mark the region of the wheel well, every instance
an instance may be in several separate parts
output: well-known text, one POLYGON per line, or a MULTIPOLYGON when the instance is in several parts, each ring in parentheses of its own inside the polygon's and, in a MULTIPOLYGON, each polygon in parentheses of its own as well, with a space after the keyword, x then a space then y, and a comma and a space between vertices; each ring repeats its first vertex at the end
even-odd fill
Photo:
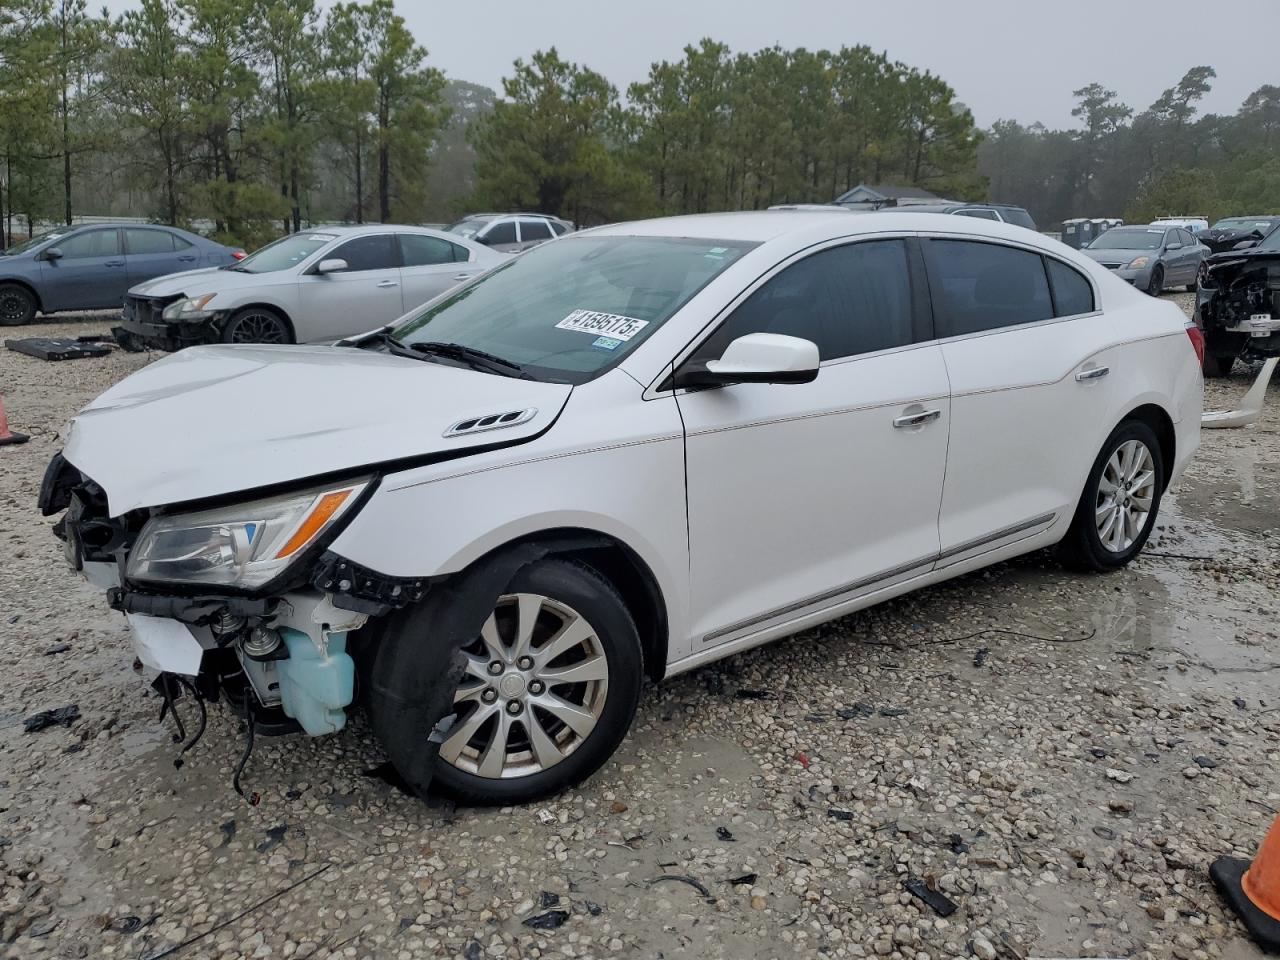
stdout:
POLYGON ((535 544, 546 548, 548 555, 574 559, 588 566, 607 579, 618 591, 635 621, 642 646, 646 674, 657 682, 665 675, 668 649, 668 622, 665 603, 656 579, 647 565, 631 548, 618 539, 595 531, 573 528, 563 528, 544 531, 505 545, 487 556, 517 545, 535 544))
POLYGON ((1150 427, 1156 435, 1160 448, 1161 459, 1165 467, 1164 485, 1166 489, 1169 482, 1169 475, 1176 453, 1176 435, 1172 420, 1164 409, 1154 404, 1147 404, 1134 409, 1127 414, 1124 420, 1141 422, 1150 427))
POLYGON ((25 290, 32 296, 35 301, 38 312, 44 312, 42 301, 38 291, 29 283, 23 280, 17 279, 4 279, 0 281, 0 285, 11 285, 19 287, 25 290))
POLYGON ((295 343, 297 342, 296 331, 288 314, 276 305, 265 303, 249 303, 230 311, 227 319, 228 323, 235 317, 249 310, 259 310, 271 313, 281 319, 286 325, 291 340, 295 343))

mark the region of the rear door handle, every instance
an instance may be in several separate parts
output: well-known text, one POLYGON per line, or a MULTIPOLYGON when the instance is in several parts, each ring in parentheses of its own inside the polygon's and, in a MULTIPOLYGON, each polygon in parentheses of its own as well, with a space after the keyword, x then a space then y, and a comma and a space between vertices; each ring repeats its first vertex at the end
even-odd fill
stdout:
POLYGON ((112 260, 104 262, 104 266, 109 267, 120 267, 125 265, 125 260, 112 260))
POLYGON ((471 278, 475 274, 469 273, 462 273, 454 276, 452 279, 459 282, 467 280, 471 278))
POLYGON ((941 418, 941 410, 935 409, 933 410, 925 410, 909 414, 905 414, 894 419, 893 424, 895 428, 906 428, 924 425, 941 418))
POLYGON ((377 286, 379 288, 391 288, 395 287, 399 285, 397 281, 391 280, 385 280, 378 283, 377 286))
POLYGON ((177 258, 180 262, 194 262, 197 258, 192 255, 184 255, 177 258))
POLYGON ((1110 371, 1108 366, 1098 366, 1078 371, 1074 378, 1080 382, 1085 382, 1100 379, 1108 375, 1110 371))

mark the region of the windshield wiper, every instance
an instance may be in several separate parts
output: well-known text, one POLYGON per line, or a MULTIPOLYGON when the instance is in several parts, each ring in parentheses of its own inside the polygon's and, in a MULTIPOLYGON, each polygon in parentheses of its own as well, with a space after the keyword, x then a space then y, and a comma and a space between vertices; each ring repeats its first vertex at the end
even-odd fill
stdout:
POLYGON ((410 359, 426 361, 428 358, 410 349, 403 343, 390 334, 387 330, 381 330, 369 338, 353 346, 363 347, 367 344, 377 344, 385 347, 390 354, 410 359))
POLYGON ((519 364, 475 348, 456 343, 428 341, 409 344, 408 349, 427 357, 439 357, 464 363, 475 369, 516 377, 527 377, 523 367, 519 364))

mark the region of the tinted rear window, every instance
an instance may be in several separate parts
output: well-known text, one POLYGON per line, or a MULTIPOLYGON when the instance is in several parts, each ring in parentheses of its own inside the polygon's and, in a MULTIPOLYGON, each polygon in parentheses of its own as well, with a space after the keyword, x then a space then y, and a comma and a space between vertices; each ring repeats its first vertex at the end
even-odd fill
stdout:
POLYGON ((1092 312, 1095 308, 1092 288, 1088 280, 1075 269, 1053 258, 1044 258, 1049 270, 1057 316, 1070 316, 1092 312))
POLYGON ((925 246, 937 335, 943 338, 1002 328, 1051 318, 1054 314, 1047 278, 1041 256, 1037 253, 991 243, 932 239, 925 246))

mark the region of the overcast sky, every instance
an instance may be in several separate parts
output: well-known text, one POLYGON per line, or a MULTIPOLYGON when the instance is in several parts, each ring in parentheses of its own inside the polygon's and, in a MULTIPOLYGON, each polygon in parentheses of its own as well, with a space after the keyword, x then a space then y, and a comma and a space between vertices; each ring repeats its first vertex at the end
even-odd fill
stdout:
MULTIPOLYGON (((396 0, 396 6, 430 54, 430 61, 451 77, 498 88, 513 60, 554 44, 565 58, 591 65, 622 89, 645 76, 652 61, 679 58, 682 47, 707 35, 728 44, 735 52, 773 45, 830 49, 862 43, 918 68, 931 70, 949 82, 983 127, 1002 117, 1063 127, 1071 124, 1072 90, 1094 81, 1104 83, 1135 109, 1144 109, 1191 66, 1208 63, 1219 75, 1202 108, 1209 112, 1233 113, 1245 96, 1264 83, 1280 83, 1276 38, 1280 31, 1280 0, 1147 0, 685 0, 472 0, 396 0)), ((137 5, 129 0, 107 0, 113 11, 137 5)))

